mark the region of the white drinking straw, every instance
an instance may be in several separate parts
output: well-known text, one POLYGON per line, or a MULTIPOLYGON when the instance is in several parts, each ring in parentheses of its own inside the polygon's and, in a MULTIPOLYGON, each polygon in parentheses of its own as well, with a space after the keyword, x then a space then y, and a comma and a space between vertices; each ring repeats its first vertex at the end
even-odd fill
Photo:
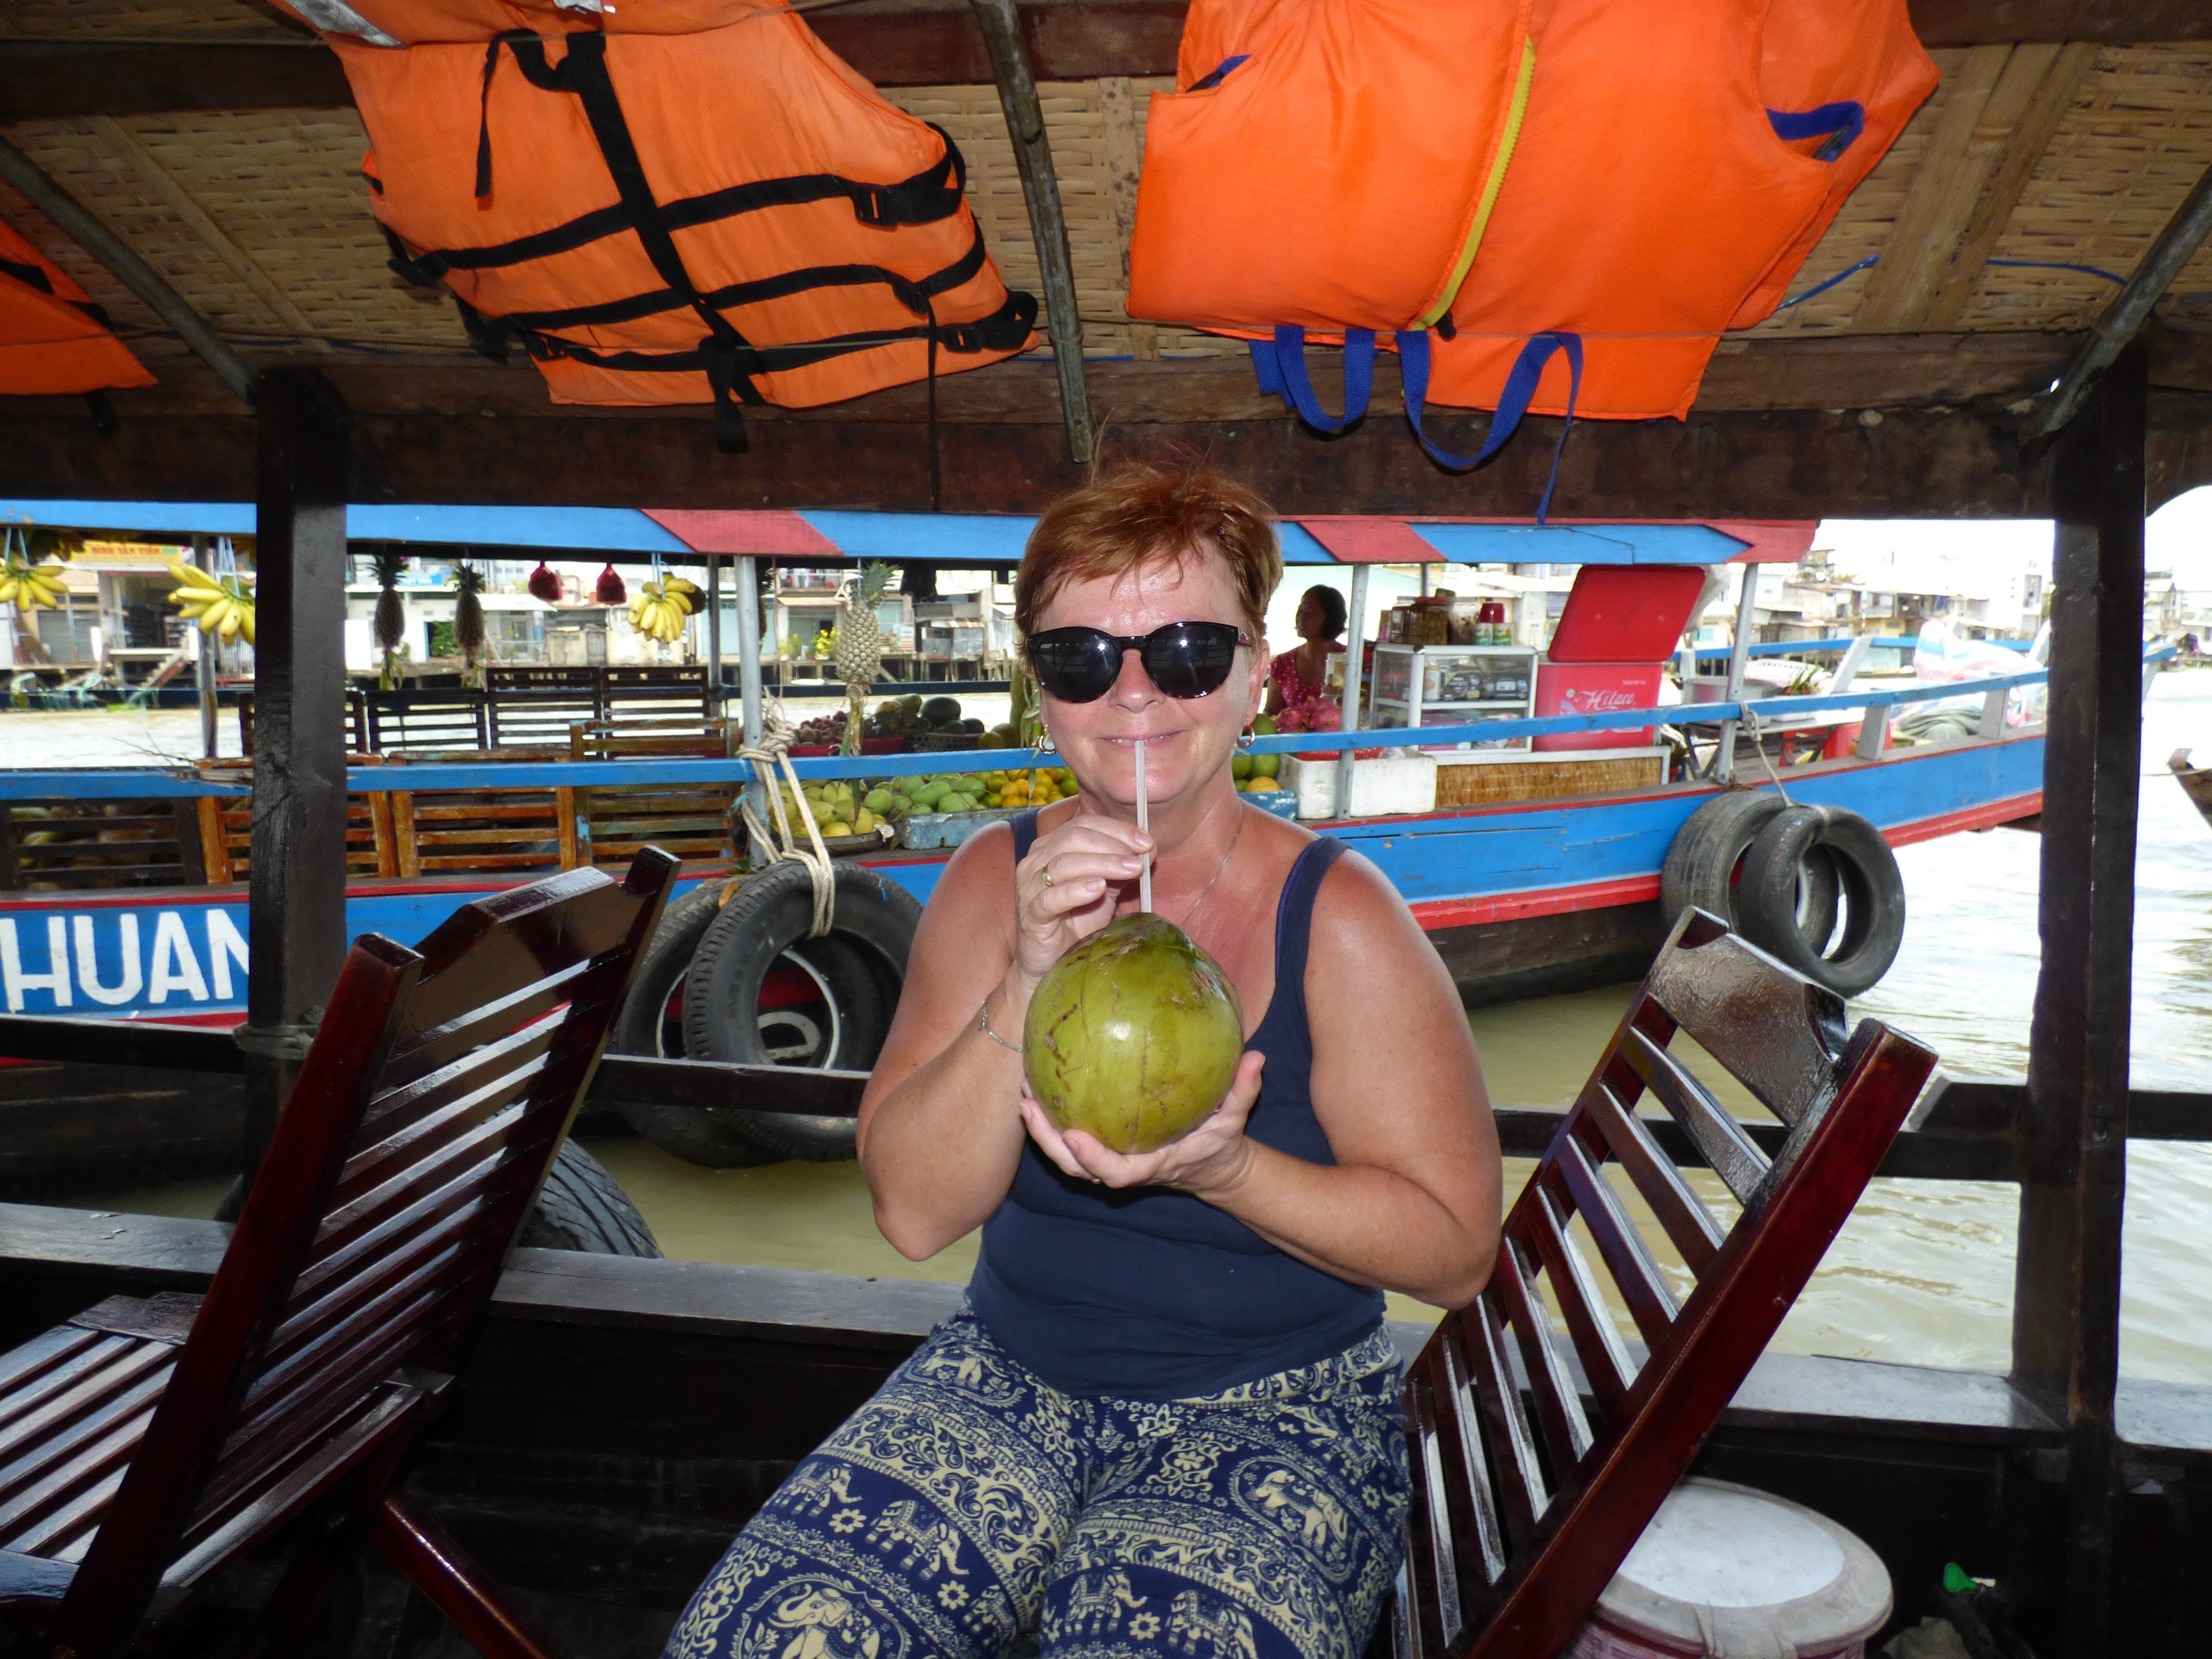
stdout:
MULTIPOLYGON (((1144 740, 1135 741, 1135 779, 1137 821, 1139 830, 1149 834, 1148 799, 1144 740)), ((1151 912, 1152 908, 1150 857, 1148 854, 1143 855, 1139 876, 1141 910, 1151 912)))

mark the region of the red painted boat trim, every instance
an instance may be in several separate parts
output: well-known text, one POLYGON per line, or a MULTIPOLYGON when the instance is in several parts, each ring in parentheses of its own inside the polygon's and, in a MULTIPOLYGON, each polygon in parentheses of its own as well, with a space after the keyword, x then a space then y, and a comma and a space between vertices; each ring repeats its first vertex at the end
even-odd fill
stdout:
POLYGON ((1414 902, 1410 908, 1425 932, 1654 901, 1660 896, 1660 877, 1651 875, 1621 878, 1577 885, 1414 902))
POLYGON ((1987 830, 2041 812, 2044 795, 2040 790, 1899 826, 1884 832, 1892 847, 1905 846, 1963 831, 1987 830))
MULTIPOLYGON (((1572 886, 1414 902, 1409 908, 1425 931, 1430 932, 1655 901, 1660 896, 1660 877, 1654 875, 1617 878, 1572 886)), ((1893 847, 1910 845, 1960 832, 1988 830, 2041 811, 2043 794, 2039 791, 1892 828, 1884 836, 1893 847)))

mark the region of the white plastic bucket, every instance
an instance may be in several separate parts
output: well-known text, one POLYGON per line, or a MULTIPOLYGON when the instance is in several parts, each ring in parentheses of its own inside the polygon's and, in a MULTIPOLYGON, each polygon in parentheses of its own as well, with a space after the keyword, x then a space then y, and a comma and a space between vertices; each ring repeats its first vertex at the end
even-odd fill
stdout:
POLYGON ((1814 1510, 1752 1488, 1695 1477, 1678 1485, 1628 1556, 1567 1651, 1567 1659, 1679 1659, 1707 1655, 1713 1659, 1862 1659, 1867 1641, 1886 1623, 1893 1606, 1889 1577, 1877 1556, 1853 1534, 1814 1510))

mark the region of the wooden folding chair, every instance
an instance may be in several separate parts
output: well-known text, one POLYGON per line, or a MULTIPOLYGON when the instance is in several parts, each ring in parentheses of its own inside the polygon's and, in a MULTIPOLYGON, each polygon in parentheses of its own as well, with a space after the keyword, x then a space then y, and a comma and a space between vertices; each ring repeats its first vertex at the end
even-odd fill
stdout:
POLYGON ((1484 1659, 1551 1659, 1572 1637, 1763 1351, 1874 1173, 1936 1060, 1932 1051, 1869 1018, 1845 1040, 1842 1001, 1692 910, 1679 922, 1578 1098, 1506 1218, 1498 1266, 1480 1299, 1444 1319, 1414 1364, 1405 1392, 1415 1496, 1391 1633, 1398 1659, 1469 1655, 1484 1659), (1783 1149, 1771 1163, 1668 1045, 1684 1031, 1790 1127, 1783 1149), (1647 1089, 1700 1150, 1743 1207, 1725 1230, 1681 1176, 1632 1109, 1647 1089), (1615 1160, 1696 1279, 1687 1298, 1679 1300, 1602 1168, 1615 1160), (1570 1227, 1578 1216, 1643 1342, 1640 1363, 1617 1328, 1597 1273, 1570 1227), (1547 1288, 1566 1327, 1563 1345, 1545 1304, 1547 1288))
POLYGON ((394 1493, 408 1454, 477 1330, 495 1281, 581 1099, 664 906, 677 860, 648 848, 619 883, 596 870, 570 872, 465 906, 413 951, 374 934, 353 945, 214 1282, 204 1297, 114 1297, 0 1358, 0 1614, 36 1632, 46 1656, 114 1659, 222 1571, 313 1511, 264 1618, 266 1650, 283 1653, 303 1635, 331 1578, 366 1533, 489 1654, 539 1652, 435 1525, 394 1493))

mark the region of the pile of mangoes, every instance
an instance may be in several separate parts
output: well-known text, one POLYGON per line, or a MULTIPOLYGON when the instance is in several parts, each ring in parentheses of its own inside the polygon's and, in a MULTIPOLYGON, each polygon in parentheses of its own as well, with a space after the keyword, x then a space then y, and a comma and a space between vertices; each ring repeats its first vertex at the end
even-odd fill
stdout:
MULTIPOLYGON (((871 810, 851 781, 842 780, 808 780, 802 782, 801 792, 824 839, 873 834, 884 814, 871 810)), ((779 784, 793 835, 803 842, 799 811, 787 781, 779 784)))
MULTIPOLYGON (((1254 755, 1240 752, 1232 757, 1231 769, 1237 790, 1247 793, 1261 793, 1282 788, 1279 777, 1280 757, 1273 754, 1254 755)), ((1249 732, 1254 736, 1274 735, 1277 728, 1275 720, 1265 714, 1255 716, 1249 732)))
POLYGON ((895 820, 917 813, 949 813, 1048 805, 1077 792, 1073 775, 1066 769, 1040 769, 980 773, 902 775, 872 786, 864 800, 866 809, 895 820))

